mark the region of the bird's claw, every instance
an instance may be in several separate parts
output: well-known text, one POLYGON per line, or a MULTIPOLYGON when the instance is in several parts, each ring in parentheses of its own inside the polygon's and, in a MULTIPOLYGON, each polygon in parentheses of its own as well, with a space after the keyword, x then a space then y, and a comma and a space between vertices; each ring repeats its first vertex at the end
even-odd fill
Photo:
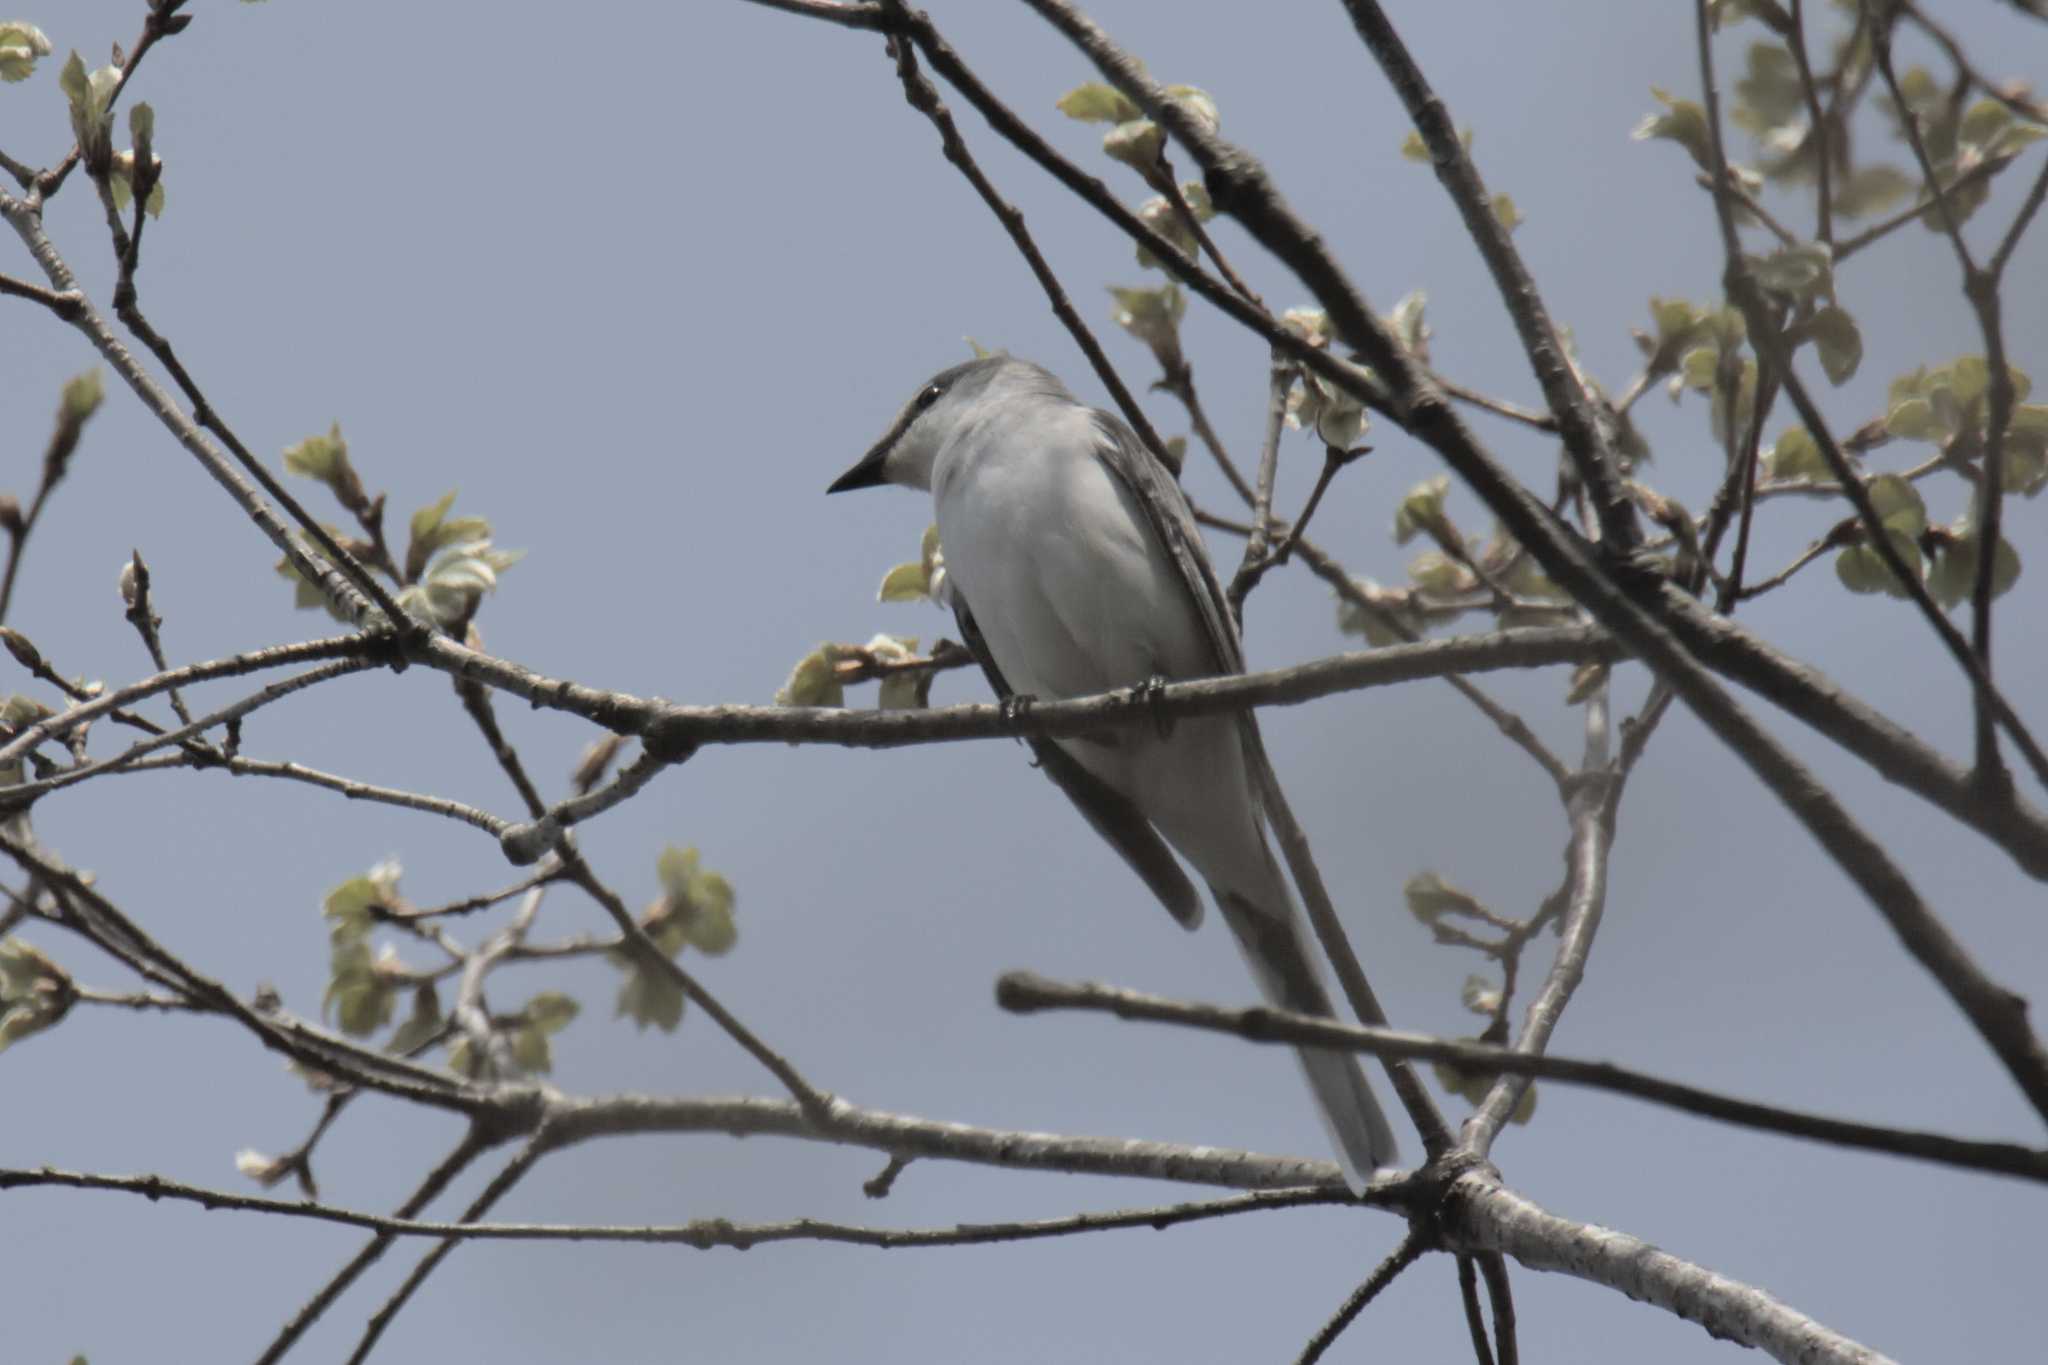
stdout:
POLYGON ((1152 710, 1154 722, 1159 739, 1163 741, 1169 738, 1175 723, 1175 716, 1160 709, 1168 681, 1162 676, 1155 674, 1130 688, 1130 699, 1133 705, 1142 705, 1152 710))
POLYGON ((1013 726, 1027 715, 1037 699, 1033 696, 1028 694, 1010 694, 999 699, 998 704, 999 715, 1005 726, 1013 726))

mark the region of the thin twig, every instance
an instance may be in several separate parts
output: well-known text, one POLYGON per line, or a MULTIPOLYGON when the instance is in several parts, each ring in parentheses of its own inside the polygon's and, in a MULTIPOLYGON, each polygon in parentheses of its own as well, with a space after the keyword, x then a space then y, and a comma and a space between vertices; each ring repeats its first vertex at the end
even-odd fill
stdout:
MULTIPOLYGON (((396 1239, 396 1233, 381 1230, 298 1310, 257 1359, 257 1365, 275 1365, 348 1287, 386 1252, 396 1239)), ((394 1217, 409 1220, 433 1201, 447 1186, 495 1142, 481 1126, 471 1126, 447 1156, 431 1170, 411 1195, 399 1205, 394 1217)))
POLYGON ((873 1227, 808 1218, 755 1224, 711 1217, 682 1224, 651 1225, 443 1222, 374 1214, 303 1200, 286 1200, 190 1185, 158 1176, 116 1176, 46 1168, 0 1170, 0 1189, 54 1187, 129 1193, 149 1199, 195 1203, 206 1209, 256 1213, 356 1227, 397 1237, 432 1237, 460 1241, 545 1242, 608 1242, 742 1250, 783 1242, 814 1242, 880 1248, 918 1248, 991 1245, 1135 1228, 1157 1229, 1265 1211, 1352 1203, 1348 1193, 1315 1187, 1266 1191, 1153 1207, 1082 1213, 1056 1218, 903 1229, 873 1227))
MULTIPOLYGON (((1834 263, 1838 268, 1843 261, 1908 224, 1922 218, 1934 203, 1933 196, 1918 199, 1908 208, 1900 210, 1838 243, 1833 252, 1834 263)), ((1977 163, 1947 183, 1944 189, 1952 194, 1987 179, 2001 171, 2010 163, 2001 159, 1977 163)))
POLYGON ((1455 1257, 1461 1300, 1469 1337, 1477 1365, 1496 1365, 1488 1335, 1479 1298, 1475 1256, 1467 1254, 1460 1254, 1455 1257))
MULTIPOLYGON (((1439 373, 1432 371, 1433 382, 1451 397, 1501 417, 1546 433, 1555 434, 1559 429, 1556 416, 1488 395, 1446 378, 1439 373)), ((1626 405, 1622 405, 1617 411, 1626 411, 1626 405)))
MULTIPOLYGON (((1026 228, 1022 214, 999 193, 971 155, 936 87, 918 70, 913 43, 898 35, 889 42, 907 101, 937 128, 945 158, 959 169, 1000 222, 1031 269, 1056 316, 1067 329, 1143 445, 1170 468, 1166 446, 1076 310, 1026 228)), ((903 0, 884 0, 883 10, 899 18, 907 18, 903 0)))
POLYGON ((559 802, 535 820, 502 828, 499 834, 500 846, 514 865, 529 865, 557 846, 568 829, 622 803, 645 787, 656 775, 690 756, 691 748, 674 754, 643 747, 642 752, 605 787, 559 802))
MULTIPOLYGON (((137 631, 154 666, 159 673, 171 671, 160 638, 161 619, 155 612, 151 594, 152 578, 139 550, 133 550, 128 568, 121 581, 129 600, 124 616, 137 631)), ((179 688, 167 688, 167 697, 174 713, 188 727, 194 721, 179 688)))
POLYGON ((568 878, 583 888, 610 916, 638 962, 666 976, 688 1000, 709 1015, 722 1031, 771 1073, 808 1113, 828 1114, 839 1101, 813 1086, 788 1060, 761 1039, 690 974, 659 949, 617 895, 602 883, 574 847, 564 844, 556 850, 568 878))
POLYGON ((1269 369, 1268 403, 1260 459, 1252 501, 1253 521, 1239 566, 1228 585, 1226 597, 1233 616, 1242 620, 1245 599, 1277 557, 1270 553, 1273 540, 1272 500, 1281 438, 1284 431, 1288 393, 1294 381, 1293 369, 1275 354, 1269 369))
POLYGON ((1519 1365, 1519 1352, 1515 1313, 1508 1272, 1504 1256, 1496 1251, 1478 1257, 1493 1310, 1493 1323, 1498 1365, 1519 1365))
POLYGON ((1426 1242, 1411 1232, 1403 1241, 1346 1300, 1310 1340, 1297 1358, 1297 1365, 1314 1365, 1373 1299, 1405 1269, 1419 1259, 1427 1249, 1426 1242))
MULTIPOLYGON (((1513 1045, 1514 1052, 1541 1054, 1583 977, 1604 909, 1609 858, 1613 835, 1612 778, 1607 774, 1606 689, 1604 684, 1587 704, 1585 763, 1566 789, 1566 808, 1571 834, 1566 853, 1565 905, 1558 949, 1541 988, 1528 1006, 1521 1034, 1513 1045)), ((1509 1075, 1498 1078, 1461 1130, 1460 1147, 1473 1155, 1486 1159, 1505 1122, 1514 1114, 1528 1087, 1528 1078, 1509 1075)))
POLYGON ((1791 0, 1791 26, 1787 38, 1787 44, 1795 61, 1810 120, 1809 137, 1812 143, 1817 171, 1817 215, 1816 238, 1832 247, 1833 236, 1831 181, 1834 150, 1829 121, 1820 103, 1818 88, 1810 62, 1806 43, 1803 0, 1791 0))
POLYGON ((1442 1063, 1469 1073, 1515 1075, 1628 1095, 1686 1113, 1782 1135, 2038 1182, 2048 1182, 2048 1151, 2010 1143, 1962 1139, 1936 1133, 1861 1123, 1743 1100, 1610 1063, 1560 1057, 1379 1027, 1367 1027, 1264 1007, 1240 1009, 1189 1003, 1109 986, 1055 982, 1028 972, 1009 972, 998 980, 998 1002, 1011 1011, 1082 1010, 1221 1033, 1265 1044, 1307 1045, 1416 1062, 1442 1063))
MULTIPOLYGON (((348 1358, 348 1365, 359 1365, 367 1359, 383 1333, 428 1277, 460 1243, 460 1238, 449 1236, 425 1254, 386 1301, 370 1317, 355 1349, 348 1358)), ((462 1213, 460 1222, 466 1224, 477 1221, 522 1179, 547 1150, 547 1132, 544 1125, 513 1158, 493 1178, 462 1213)))
MULTIPOLYGON (((1624 556, 1639 548, 1643 535, 1621 473, 1620 461, 1593 402, 1566 355, 1536 283, 1514 245, 1456 128, 1447 103, 1431 86, 1377 0, 1343 0, 1355 28, 1407 112, 1428 151, 1437 174, 1493 278, 1559 430, 1573 468, 1591 494, 1602 539, 1609 551, 1624 556)), ((1065 0, 1034 0, 1034 7, 1054 5, 1065 8, 1065 0)), ((1367 362, 1379 368, 1379 358, 1368 352, 1367 362)))
POLYGON ((91 698, 26 728, 0 748, 0 765, 18 761, 30 750, 51 738, 63 738, 78 727, 141 700, 177 688, 219 678, 241 676, 270 669, 319 660, 374 657, 380 649, 376 640, 361 636, 339 636, 288 645, 274 646, 163 672, 91 698))
MULTIPOLYGON (((1730 297, 1743 312, 1761 365, 1767 365, 1780 378, 1826 463, 1855 507, 1871 547, 1970 679, 1978 708, 1978 773, 1981 780, 1996 785, 1997 759, 1992 727, 1999 724, 2013 738, 2040 781, 2048 785, 2048 757, 1993 681, 1985 662, 1945 615, 1916 571, 1908 565, 1888 532, 1868 490, 1833 437, 1821 412, 1792 366, 1790 352, 1772 320, 1756 280, 1741 251, 1729 196, 1715 195, 1726 263, 1725 280, 1730 297)), ((1705 109, 1712 152, 1717 162, 1724 156, 1706 0, 1695 0, 1696 34, 1705 109)), ((1881 40, 1873 44, 1880 68, 1889 73, 1889 51, 1881 40)), ((1967 271, 1975 271, 1966 246, 1951 233, 1967 271)), ((1905 123, 1917 145, 1917 128, 1909 117, 1905 123)), ((1993 383, 2008 378, 1994 365, 1993 383)), ((2043 1087, 2042 1102, 2048 1105, 2048 1087, 2043 1087)), ((1932 180, 1922 147, 1923 168, 1932 180)), ((1987 546, 1984 563, 1995 557, 1987 546)), ((1948 213, 1945 196, 1936 199, 1948 213)))
MULTIPOLYGON (((0 788, 0 802, 16 809, 55 790, 71 786, 107 772, 119 770, 154 751, 190 740, 217 726, 225 725, 300 691, 340 677, 380 666, 371 659, 339 659, 278 681, 186 725, 136 742, 123 752, 106 759, 65 769, 47 777, 0 788)), ((502 828, 503 822, 472 811, 490 829, 502 828)))
POLYGON ((82 293, 71 270, 44 232, 38 203, 0 193, 0 213, 17 232, 59 294, 76 294, 82 302, 71 321, 165 427, 170 430, 307 581, 319 586, 328 599, 352 621, 365 621, 374 606, 399 630, 410 629, 410 622, 375 577, 339 548, 325 528, 288 495, 264 467, 235 442, 237 462, 299 523, 300 532, 319 547, 320 554, 308 554, 290 529, 210 440, 195 417, 189 417, 136 359, 82 293))

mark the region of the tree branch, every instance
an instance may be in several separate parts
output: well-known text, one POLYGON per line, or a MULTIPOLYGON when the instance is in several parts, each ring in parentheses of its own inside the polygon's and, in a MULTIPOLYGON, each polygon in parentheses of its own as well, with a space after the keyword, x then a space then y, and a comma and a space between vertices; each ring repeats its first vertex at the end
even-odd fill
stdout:
POLYGON ((1069 985, 1024 972, 1011 972, 998 979, 998 1002, 1019 1014, 1047 1010, 1083 1010, 1222 1033, 1265 1044, 1308 1045, 1412 1061, 1444 1063, 1468 1072, 1523 1076, 1627 1095, 1690 1114, 1781 1135, 2038 1182, 2048 1182, 2048 1150, 1860 1123, 1748 1101, 1608 1063, 1550 1056, 1524 1050, 1377 1027, 1365 1027, 1262 1007, 1239 1009, 1181 1002, 1130 990, 1094 984, 1069 985))
MULTIPOLYGON (((323 1285, 289 1320, 257 1360, 257 1365, 275 1365, 346 1289, 396 1241, 396 1233, 381 1231, 323 1285)), ((472 1125, 448 1155, 432 1169, 413 1193, 399 1205, 395 1218, 410 1219, 438 1197, 447 1186, 497 1141, 480 1126, 472 1125)))
POLYGON ((206 1209, 258 1213, 356 1227, 397 1237, 436 1237, 453 1241, 612 1242, 745 1250, 782 1242, 815 1242, 889 1249, 989 1245, 1136 1228, 1163 1228, 1255 1212, 1352 1203, 1349 1193, 1317 1188, 1282 1189, 1155 1207, 1081 1213, 1055 1218, 905 1229, 872 1227, 808 1218, 755 1224, 714 1217, 673 1225, 628 1225, 442 1222, 373 1214, 304 1200, 285 1200, 190 1185, 155 1175, 116 1176, 46 1168, 0 1170, 0 1189, 54 1187, 129 1193, 155 1202, 166 1200, 195 1203, 206 1209))
POLYGON ((1322 1326, 1297 1358, 1297 1365, 1315 1365, 1371 1301, 1404 1270, 1420 1258, 1428 1248, 1423 1239, 1411 1232, 1402 1242, 1343 1303, 1329 1321, 1322 1326))
POLYGON ((1444 1206, 1443 1230, 1456 1248, 1502 1252, 1531 1269, 1558 1272, 1617 1291, 1703 1326, 1711 1335, 1761 1350, 1785 1365, 1892 1365, 1885 1356, 1833 1331, 1762 1290, 1718 1274, 1611 1229, 1559 1218, 1527 1199, 1470 1173, 1454 1183, 1444 1206))
POLYGON ((1342 0, 1358 34, 1379 65, 1430 152, 1432 164, 1489 269, 1559 430, 1572 466, 1592 496, 1603 541, 1612 552, 1624 556, 1641 547, 1642 534, 1620 470, 1620 462, 1595 407, 1571 365, 1534 280, 1515 249, 1441 97, 1432 88, 1376 0, 1342 0))

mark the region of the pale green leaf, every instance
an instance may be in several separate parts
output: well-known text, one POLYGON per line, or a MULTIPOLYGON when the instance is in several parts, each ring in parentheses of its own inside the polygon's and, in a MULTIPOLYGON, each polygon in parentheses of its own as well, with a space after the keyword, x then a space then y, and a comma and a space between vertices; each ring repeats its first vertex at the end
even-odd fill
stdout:
POLYGON ((412 515, 409 522, 410 537, 417 544, 431 536, 451 507, 458 490, 451 490, 435 503, 423 506, 412 515))
POLYGON ((1664 112, 1647 115, 1632 132, 1634 140, 1668 139, 1683 145, 1702 170, 1711 165, 1711 142, 1704 109, 1698 102, 1674 97, 1667 91, 1653 87, 1652 94, 1665 108, 1664 112))
POLYGON ((1398 506, 1393 526, 1396 543, 1404 545, 1430 528, 1447 526, 1443 506, 1449 487, 1449 476, 1439 475, 1414 486, 1398 506))
POLYGON ((1054 107, 1071 118, 1086 122, 1125 123, 1142 117, 1142 111, 1117 89, 1104 83, 1088 83, 1076 88, 1060 98, 1054 107))
POLYGON ((844 705, 844 688, 826 651, 822 648, 805 656, 797 663, 786 682, 774 695, 775 704, 785 706, 805 706, 840 707, 844 705))
POLYGON ((1822 365, 1831 383, 1838 387, 1853 377, 1860 365, 1863 349, 1860 332, 1853 318, 1844 310, 1834 305, 1819 309, 1806 325, 1806 331, 1813 339, 1822 365))
POLYGON ((576 1018, 580 1011, 580 1004, 573 998, 560 992, 550 991, 537 994, 530 999, 520 1012, 527 1024, 544 1033, 552 1034, 560 1031, 576 1018))
POLYGON ((882 602, 902 602, 923 600, 927 595, 928 583, 925 565, 917 561, 894 566, 885 576, 878 592, 878 600, 882 602))
POLYGON ((0 79, 10 83, 21 81, 32 74, 37 59, 51 54, 52 48, 46 36, 35 25, 22 21, 0 22, 0 79))

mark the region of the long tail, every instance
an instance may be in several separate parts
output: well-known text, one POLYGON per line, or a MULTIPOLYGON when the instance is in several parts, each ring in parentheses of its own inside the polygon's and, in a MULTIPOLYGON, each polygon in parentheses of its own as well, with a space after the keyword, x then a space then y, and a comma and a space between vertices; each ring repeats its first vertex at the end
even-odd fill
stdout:
MULTIPOLYGON (((1240 894, 1219 890, 1212 883, 1211 890, 1265 997, 1273 1006, 1295 1012, 1335 1017, 1330 998, 1307 950, 1299 917, 1290 902, 1271 908, 1256 906, 1240 894)), ((1302 1047, 1297 1052, 1352 1187, 1361 1189, 1374 1170, 1395 1163, 1398 1149, 1394 1134, 1354 1055, 1302 1047)))

